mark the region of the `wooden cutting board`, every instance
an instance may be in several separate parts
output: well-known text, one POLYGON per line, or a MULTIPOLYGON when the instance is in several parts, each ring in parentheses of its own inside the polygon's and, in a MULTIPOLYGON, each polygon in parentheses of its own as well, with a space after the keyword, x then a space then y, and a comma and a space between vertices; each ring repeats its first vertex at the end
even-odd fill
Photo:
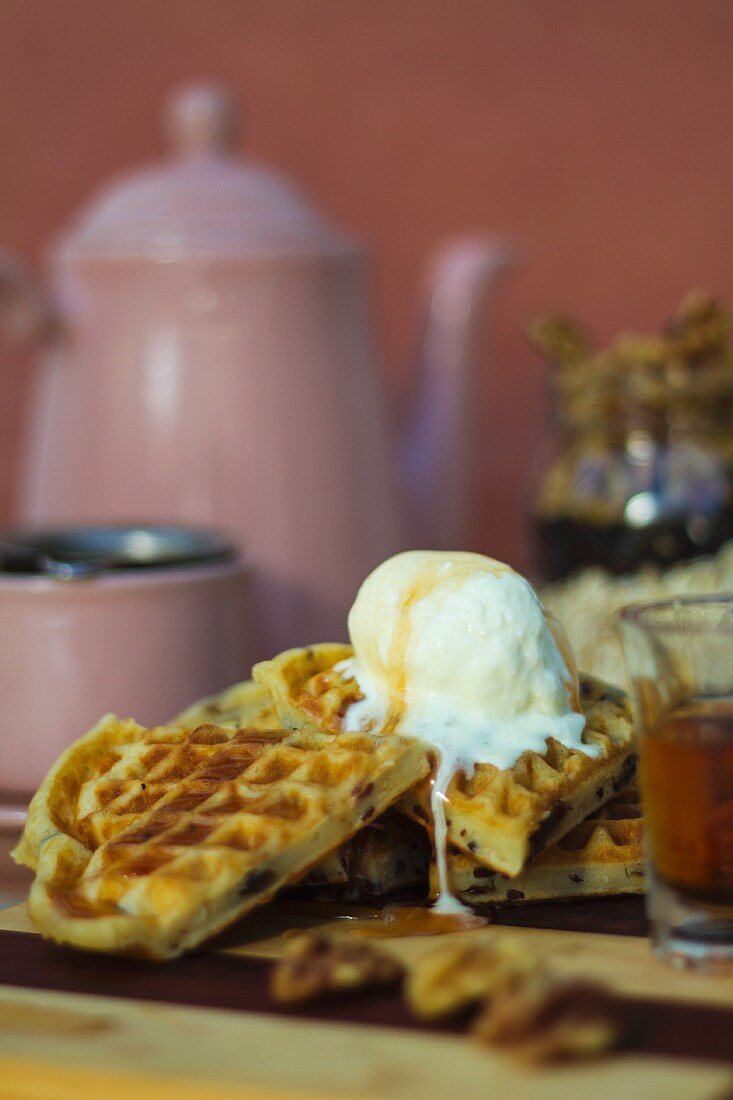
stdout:
MULTIPOLYGON (((653 959, 646 938, 630 933, 643 927, 639 899, 611 899, 602 903, 518 910, 516 920, 563 927, 495 927, 450 935, 464 937, 510 936, 549 956, 562 972, 601 978, 626 999, 638 1036, 635 1049, 591 1065, 530 1071, 498 1054, 479 1048, 451 1026, 433 1030, 413 1025, 397 993, 382 991, 322 1002, 296 1011, 273 1005, 266 994, 267 960, 279 956, 288 930, 316 925, 320 918, 283 906, 253 916, 207 950, 170 964, 154 964, 75 953, 46 944, 35 933, 22 906, 0 912, 0 1097, 89 1100, 208 1097, 277 1100, 343 1096, 399 1100, 455 1097, 465 1100, 493 1095, 519 1100, 583 1095, 597 1099, 707 1100, 733 1093, 733 1074, 724 1061, 733 1059, 733 981, 674 971, 653 959)), ((407 963, 436 942, 430 937, 412 937, 379 941, 407 963)))

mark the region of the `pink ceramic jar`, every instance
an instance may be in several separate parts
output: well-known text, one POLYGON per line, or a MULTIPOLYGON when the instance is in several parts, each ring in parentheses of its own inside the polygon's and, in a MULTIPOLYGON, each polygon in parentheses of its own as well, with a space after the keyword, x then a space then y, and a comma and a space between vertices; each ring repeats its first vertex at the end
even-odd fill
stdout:
POLYGON ((208 532, 181 528, 140 526, 70 528, 8 536, 0 545, 0 616, 0 802, 7 806, 34 790, 57 755, 108 711, 149 724, 162 723, 198 697, 213 693, 248 675, 246 571, 232 544, 208 532))

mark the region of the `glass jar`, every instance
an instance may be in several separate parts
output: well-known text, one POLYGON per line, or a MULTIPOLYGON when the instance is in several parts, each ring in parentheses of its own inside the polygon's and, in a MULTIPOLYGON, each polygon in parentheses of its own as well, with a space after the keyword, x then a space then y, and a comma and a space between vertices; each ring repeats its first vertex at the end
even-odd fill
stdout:
MULTIPOLYGON (((700 298, 696 298, 695 327, 689 323, 681 336, 681 310, 666 337, 647 339, 623 338, 601 354, 592 354, 581 341, 569 349, 566 338, 561 359, 556 345, 551 351, 555 446, 534 500, 533 521, 536 567, 542 581, 558 580, 587 565, 598 564, 617 574, 635 571, 646 562, 665 566, 715 551, 733 535, 733 361, 721 336, 722 324, 701 334, 700 298)), ((718 321, 723 314, 710 301, 705 316, 710 323, 712 308, 718 321)))

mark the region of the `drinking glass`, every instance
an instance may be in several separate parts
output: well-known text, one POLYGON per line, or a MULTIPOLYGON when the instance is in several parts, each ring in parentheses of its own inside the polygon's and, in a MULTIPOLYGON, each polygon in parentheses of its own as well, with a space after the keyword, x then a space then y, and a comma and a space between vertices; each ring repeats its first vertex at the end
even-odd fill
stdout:
POLYGON ((627 607, 620 615, 620 630, 639 734, 647 868, 647 907, 656 955, 676 965, 733 972, 733 595, 677 599, 627 607))

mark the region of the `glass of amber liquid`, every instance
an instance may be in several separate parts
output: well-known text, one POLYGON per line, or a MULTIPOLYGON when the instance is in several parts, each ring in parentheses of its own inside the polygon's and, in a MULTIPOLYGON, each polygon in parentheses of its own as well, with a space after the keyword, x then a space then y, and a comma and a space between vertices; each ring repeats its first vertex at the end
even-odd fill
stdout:
POLYGON ((672 600, 628 607, 620 615, 620 629, 639 735, 647 869, 647 907, 656 955, 676 965, 733 973, 733 599, 732 595, 672 600))

